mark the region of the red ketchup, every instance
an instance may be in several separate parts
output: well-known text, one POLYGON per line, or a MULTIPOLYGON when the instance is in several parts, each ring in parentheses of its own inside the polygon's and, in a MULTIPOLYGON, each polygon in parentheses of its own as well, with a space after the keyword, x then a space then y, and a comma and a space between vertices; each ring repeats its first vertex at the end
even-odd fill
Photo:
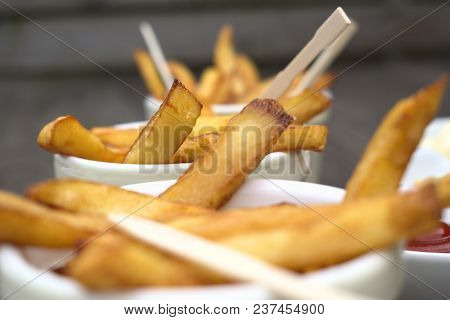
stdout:
POLYGON ((437 229, 430 233, 413 239, 408 242, 407 247, 408 250, 419 251, 423 252, 446 253, 450 253, 450 226, 442 221, 437 229))

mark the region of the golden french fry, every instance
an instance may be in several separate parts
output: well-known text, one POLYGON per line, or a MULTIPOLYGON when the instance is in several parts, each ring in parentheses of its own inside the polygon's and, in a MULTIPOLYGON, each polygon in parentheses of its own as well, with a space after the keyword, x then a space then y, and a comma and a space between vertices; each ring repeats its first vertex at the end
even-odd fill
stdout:
POLYGON ((204 103, 209 105, 214 103, 218 101, 223 101, 226 97, 225 86, 223 85, 225 78, 216 67, 206 67, 203 71, 200 77, 200 81, 197 88, 197 94, 200 100, 204 103))
POLYGON ((161 222, 178 217, 202 215, 209 213, 214 213, 214 211, 204 208, 170 202, 158 198, 143 194, 126 190, 119 187, 91 182, 82 180, 68 179, 60 179, 56 180, 51 180, 36 184, 28 188, 26 193, 29 198, 52 207, 75 213, 106 215, 110 213, 133 214, 161 222))
MULTIPOLYGON (((218 139, 218 133, 224 130, 231 116, 202 116, 197 119, 197 123, 190 135, 183 143, 171 159, 169 163, 186 163, 193 162, 195 158, 203 152, 205 148, 209 149, 218 139)), ((273 149, 272 152, 283 151, 288 151, 307 150, 319 152, 323 151, 326 145, 327 137, 327 127, 319 125, 302 126, 296 125, 290 125, 281 135, 273 149)), ((126 146, 126 142, 135 140, 138 134, 138 129, 117 129, 110 127, 95 128, 94 132, 102 141, 110 146, 116 147, 125 150, 129 149, 130 145, 126 146)))
POLYGON ((202 135, 213 132, 219 132, 224 131, 228 124, 228 123, 233 116, 231 115, 214 115, 212 116, 202 116, 198 118, 195 126, 192 131, 190 136, 193 137, 202 135))
POLYGON ((76 279, 91 289, 106 290, 144 286, 191 286, 225 282, 221 277, 201 268, 159 251, 121 235, 105 235, 88 245, 64 268, 63 273, 76 279))
MULTIPOLYGON (((128 150, 137 138, 141 129, 137 128, 122 129, 113 127, 95 127, 90 130, 94 134, 106 145, 112 147, 120 149, 126 149, 128 150)), ((197 120, 195 125, 190 134, 189 137, 194 137, 210 133, 223 131, 229 120, 233 117, 230 115, 201 115, 197 120)))
POLYGON ((37 143, 43 148, 48 151, 65 155, 74 156, 92 160, 107 162, 121 162, 124 156, 122 152, 108 147, 95 135, 81 125, 77 119, 72 116, 62 116, 49 123, 42 128, 37 138, 37 143))
POLYGON ((105 145, 116 148, 122 148, 128 150, 133 144, 139 136, 140 129, 138 128, 120 129, 112 127, 91 127, 91 132, 99 138, 105 145))
MULTIPOLYGON (((284 205, 261 208, 228 210, 218 215, 180 218, 169 222, 171 226, 209 239, 277 265, 300 271, 308 271, 347 260, 371 250, 392 246, 405 237, 411 237, 429 231, 438 224, 441 208, 433 186, 428 186, 407 194, 371 198, 343 204, 316 206, 312 208, 284 205), (366 215, 361 220, 361 214, 366 215)), ((64 271, 92 289, 115 289, 124 287, 149 286, 162 286, 221 283, 225 280, 211 272, 160 252, 152 247, 140 244, 136 241, 121 239, 115 235, 103 237, 83 249, 64 271)))
MULTIPOLYGON (((323 151, 325 147, 327 138, 327 127, 320 125, 301 126, 295 125, 290 125, 281 135, 271 151, 273 152, 284 151, 290 151, 307 150, 319 152, 323 151)), ((187 163, 192 162, 204 152, 208 152, 211 148, 219 139, 219 134, 216 132, 212 132, 207 134, 186 139, 182 146, 178 150, 171 160, 172 163, 187 163)))
POLYGON ((184 64, 178 61, 173 60, 169 60, 168 63, 169 68, 173 76, 181 82, 187 89, 193 93, 195 93, 196 89, 196 80, 194 75, 190 69, 184 64))
POLYGON ((447 77, 443 77, 415 94, 398 102, 385 117, 373 136, 347 184, 345 201, 357 198, 391 193, 396 191, 410 158, 422 136, 424 130, 437 111, 445 88, 447 84, 447 77))
POLYGON ((166 91, 164 84, 160 78, 159 74, 150 55, 145 51, 140 49, 136 49, 133 53, 134 58, 135 62, 148 89, 151 94, 155 97, 159 99, 164 99, 166 91))
POLYGON ((163 193, 160 197, 166 200, 212 208, 218 208, 224 204, 240 186, 248 175, 257 167, 266 154, 270 151, 280 135, 286 128, 292 119, 275 100, 266 99, 264 100, 254 100, 237 115, 233 117, 217 143, 211 148, 211 152, 205 153, 194 161, 188 170, 179 178, 177 182, 163 193))
POLYGON ((290 125, 280 136, 273 149, 272 152, 282 151, 286 151, 307 150, 319 152, 323 151, 326 145, 327 139, 328 130, 326 126, 320 125, 307 125, 303 126, 295 125, 290 125))
POLYGON ((208 149, 218 141, 219 135, 217 132, 212 132, 207 134, 202 135, 188 138, 177 151, 171 159, 171 163, 191 163, 208 149))
POLYGON ((5 242, 20 245, 31 245, 49 247, 73 247, 79 244, 80 242, 88 239, 99 232, 106 230, 111 224, 103 219, 93 216, 81 214, 74 216, 65 214, 65 212, 56 210, 40 205, 22 197, 6 192, 0 191, 0 243, 5 242))
POLYGON ((291 98, 283 98, 278 101, 283 106, 287 113, 288 113, 294 117, 293 123, 298 124, 302 124, 310 120, 315 116, 329 108, 331 104, 330 98, 320 92, 307 89, 300 94, 291 98))
POLYGON ((227 101, 231 102, 234 101, 238 101, 240 97, 244 96, 248 90, 247 84, 245 83, 245 79, 242 77, 236 72, 230 76, 229 91, 227 99, 227 101))
POLYGON ((236 61, 236 71, 244 81, 247 92, 251 90, 257 86, 261 79, 259 73, 258 69, 255 64, 247 55, 243 54, 238 54, 236 61))
POLYGON ((233 28, 229 25, 224 25, 220 30, 217 39, 214 50, 213 59, 215 64, 222 74, 231 74, 234 70, 236 66, 236 55, 234 47, 233 38, 233 28))
POLYGON ((202 104, 176 79, 157 113, 153 116, 142 130, 135 142, 130 149, 123 162, 135 164, 155 164, 168 163, 173 155, 191 132, 202 109, 202 104))
POLYGON ((368 251, 393 245, 403 238, 413 237, 433 229, 439 222, 441 207, 433 186, 427 186, 417 191, 399 195, 376 197, 342 204, 314 206, 310 207, 286 205, 248 209, 234 209, 223 212, 219 215, 176 219, 169 224, 174 227, 221 243, 278 265, 301 271, 310 270, 347 260, 368 251))
POLYGON ((422 181, 418 183, 418 187, 422 187, 428 184, 431 184, 436 186, 437 192, 439 198, 444 208, 445 207, 450 207, 450 174, 445 175, 439 178, 429 178, 422 181))

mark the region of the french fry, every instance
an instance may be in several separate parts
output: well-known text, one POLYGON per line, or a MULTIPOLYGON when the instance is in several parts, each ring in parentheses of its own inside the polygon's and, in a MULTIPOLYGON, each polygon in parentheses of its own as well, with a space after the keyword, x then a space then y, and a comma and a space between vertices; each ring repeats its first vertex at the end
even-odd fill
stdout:
POLYGON ((429 178, 424 180, 419 183, 418 182, 418 187, 422 187, 428 184, 431 184, 436 186, 438 197, 442 203, 443 207, 450 207, 450 174, 445 175, 439 178, 429 178))
POLYGON ((202 104, 177 80, 175 80, 170 91, 158 111, 141 131, 137 139, 125 157, 123 163, 140 164, 155 164, 168 163, 170 159, 191 132, 202 109, 202 104))
POLYGON ((210 215, 199 217, 176 219, 169 224, 174 227, 207 238, 256 256, 265 260, 294 270, 305 271, 344 261, 368 251, 393 245, 403 238, 413 237, 431 230, 438 224, 442 208, 433 186, 427 186, 417 191, 399 195, 376 197, 342 204, 305 207, 286 205, 248 209, 232 209, 215 216, 210 215))
MULTIPOLYGON (((138 137, 139 133, 142 128, 134 128, 124 129, 112 127, 93 127, 90 131, 94 134, 106 145, 119 149, 129 149, 138 137)), ((190 134, 189 137, 195 137, 214 132, 219 132, 224 130, 232 116, 224 115, 201 115, 197 120, 195 125, 190 134)))
POLYGON ((114 147, 115 148, 122 148, 128 150, 133 144, 139 136, 140 129, 138 128, 120 129, 112 127, 92 127, 91 132, 99 138, 105 145, 114 147))
POLYGON ((243 54, 238 54, 236 61, 236 71, 244 81, 247 92, 251 90, 257 86, 261 79, 258 69, 255 64, 247 55, 243 54))
POLYGON ((197 119, 197 122, 191 133, 190 137, 194 137, 202 135, 213 132, 219 132, 224 131, 228 124, 228 123, 233 116, 229 115, 214 115, 212 116, 202 116, 197 119))
POLYGON ((228 95, 228 96, 226 100, 230 102, 238 100, 240 96, 241 97, 244 96, 248 89, 244 79, 236 72, 230 76, 229 90, 228 95))
POLYGON ((185 141, 172 158, 170 163, 192 163, 195 159, 208 150, 218 141, 219 135, 217 132, 212 132, 207 134, 189 138, 185 140, 185 141))
POLYGON ((134 58, 135 62, 148 89, 151 94, 158 99, 164 99, 166 91, 164 84, 161 79, 152 59, 150 55, 145 51, 140 49, 136 49, 133 53, 134 58))
MULTIPOLYGON (((301 126, 295 125, 290 125, 281 135, 271 151, 273 152, 307 150, 319 152, 323 151, 325 147, 327 138, 327 127, 320 125, 301 126)), ((212 132, 207 134, 188 138, 178 150, 171 160, 172 163, 187 163, 192 162, 204 152, 208 152, 213 145, 218 141, 220 135, 216 132, 212 132)))
POLYGON ((231 119, 226 129, 220 137, 218 142, 211 148, 211 152, 205 153, 194 161, 188 170, 179 178, 177 182, 163 193, 160 197, 166 200, 212 208, 218 208, 224 204, 240 186, 248 175, 257 167, 266 154, 270 151, 280 135, 286 128, 292 119, 275 100, 265 99, 267 100, 254 100, 237 115, 231 119))
POLYGON ((224 25, 219 32, 215 46, 214 51, 213 57, 214 63, 220 71, 221 73, 230 75, 234 70, 236 66, 236 55, 234 47, 233 38, 233 28, 229 25, 224 25))
POLYGON ((105 235, 88 245, 63 269, 63 273, 76 279, 91 289, 104 290, 145 286, 190 286, 224 282, 223 278, 199 267, 185 262, 175 257, 159 251, 121 235, 105 235))
MULTIPOLYGON (((371 198, 343 204, 321 206, 309 208, 286 205, 248 209, 237 209, 226 211, 219 215, 176 219, 169 224, 174 227, 209 239, 277 265, 300 271, 308 271, 344 261, 369 251, 391 246, 405 237, 411 237, 429 231, 438 224, 441 208, 433 186, 427 186, 416 191, 405 194, 371 198), (361 212, 366 216, 361 220, 361 212)), ((64 271, 92 289, 115 289, 125 287, 152 286, 193 285, 225 282, 220 276, 162 253, 152 247, 113 236, 104 236, 83 249, 64 271)))
POLYGON ((123 153, 108 147, 95 135, 81 125, 77 119, 72 116, 62 116, 49 123, 42 128, 37 138, 37 143, 43 148, 48 151, 65 155, 74 156, 92 160, 107 162, 121 162, 124 156, 123 153))
POLYGON ((151 196, 126 190, 119 187, 80 180, 70 179, 59 179, 57 180, 51 180, 36 184, 27 189, 26 194, 29 198, 49 206, 74 213, 91 214, 104 216, 110 213, 133 214, 161 222, 172 219, 177 217, 201 215, 214 213, 214 211, 204 208, 170 202, 151 196))
POLYGON ((184 64, 178 61, 173 60, 169 60, 168 63, 169 68, 173 76, 181 82, 187 89, 193 93, 195 93, 196 89, 196 80, 194 75, 190 69, 184 64))
POLYGON ((396 191, 411 156, 420 140, 424 130, 437 111, 445 88, 447 84, 447 77, 443 77, 415 94, 396 103, 383 120, 367 146, 362 157, 346 186, 346 201, 359 198, 392 193, 396 191))
POLYGON ((6 192, 0 191, 0 242, 12 243, 18 245, 30 245, 59 248, 76 246, 80 242, 88 239, 99 232, 106 230, 112 224, 98 217, 81 214, 76 216, 68 215, 63 211, 54 210, 13 194, 6 192))
POLYGON ((294 97, 290 98, 283 98, 278 101, 283 106, 287 113, 288 113, 294 117, 293 124, 302 124, 310 120, 320 113, 328 109, 331 105, 331 101, 329 97, 320 92, 307 89, 300 94, 294 97))
POLYGON ((226 80, 224 75, 222 75, 218 69, 214 67, 206 67, 203 71, 200 77, 200 81, 197 88, 197 94, 200 100, 204 103, 209 105, 210 104, 225 100, 227 95, 227 89, 224 83, 226 80))
MULTIPOLYGON (((216 143, 218 139, 218 132, 223 131, 226 127, 228 120, 232 117, 226 116, 218 116, 204 117, 202 116, 198 118, 196 125, 190 135, 180 147, 171 159, 169 163, 186 163, 191 162, 204 151, 205 148, 210 148, 212 144, 216 143), (203 130, 206 134, 200 134, 203 130)), ((327 133, 327 127, 318 125, 304 126, 290 125, 282 134, 271 152, 284 151, 308 150, 319 152, 323 151, 326 145, 327 133)), ((131 144, 136 138, 138 134, 138 129, 117 129, 110 127, 105 127, 101 128, 93 128, 92 131, 106 144, 122 150, 128 150, 131 144), (130 145, 125 145, 128 141, 130 145)))

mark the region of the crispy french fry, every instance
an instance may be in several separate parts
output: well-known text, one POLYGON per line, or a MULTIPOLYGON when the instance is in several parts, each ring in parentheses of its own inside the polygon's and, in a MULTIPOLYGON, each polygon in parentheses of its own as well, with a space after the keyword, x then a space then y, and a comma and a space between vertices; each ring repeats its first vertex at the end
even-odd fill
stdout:
POLYGON ((193 93, 195 93, 196 89, 196 80, 194 75, 190 69, 184 64, 178 61, 173 60, 169 60, 168 63, 169 68, 173 76, 181 82, 187 89, 193 93))
MULTIPOLYGON (((231 116, 202 116, 197 119, 197 123, 190 135, 180 147, 171 159, 169 163, 186 163, 193 162, 195 158, 203 152, 205 148, 208 149, 218 140, 218 133, 224 130, 231 116)), ((284 151, 308 150, 319 152, 323 151, 325 147, 327 138, 327 127, 319 125, 302 126, 295 125, 290 125, 281 135, 271 152, 284 151)), ((130 145, 126 146, 127 141, 134 141, 138 134, 138 129, 117 129, 110 127, 97 128, 93 131, 104 143, 124 150, 129 149, 130 145), (116 140, 118 144, 115 146, 116 140)))
POLYGON ((258 69, 255 64, 247 55, 243 54, 238 54, 236 61, 236 71, 244 81, 247 92, 251 90, 257 86, 261 79, 259 73, 258 69))
POLYGON ((197 119, 197 122, 190 135, 192 137, 198 136, 213 132, 219 132, 224 131, 228 124, 228 123, 232 117, 231 115, 215 115, 211 116, 202 116, 197 119))
POLYGON ((111 224, 104 220, 97 217, 81 214, 77 216, 66 215, 64 211, 54 210, 13 194, 6 192, 0 191, 0 242, 6 242, 18 245, 31 245, 49 247, 74 247, 80 242, 88 239, 99 232, 106 230, 111 224))
POLYGON ((327 139, 328 130, 326 126, 320 125, 307 125, 303 126, 295 125, 290 125, 280 136, 273 149, 272 152, 282 151, 286 151, 307 150, 319 152, 323 151, 326 145, 327 139))
MULTIPOLYGON (((90 131, 97 136, 105 145, 120 149, 129 149, 137 138, 141 129, 137 128, 122 129, 113 127, 94 127, 90 131)), ((189 137, 194 137, 213 132, 219 132, 224 130, 232 116, 224 115, 201 115, 197 120, 195 125, 189 137)))
POLYGON ((218 141, 219 135, 217 132, 212 132, 207 134, 188 138, 178 150, 172 158, 170 163, 192 163, 195 159, 208 150, 218 141))
MULTIPOLYGON (((301 126, 295 125, 291 125, 282 133, 271 151, 273 152, 284 151, 288 151, 307 150, 319 152, 323 151, 325 147, 327 138, 327 127, 320 125, 301 126)), ((207 134, 188 138, 178 150, 171 160, 172 163, 188 163, 193 161, 204 152, 208 152, 213 145, 218 141, 220 135, 216 132, 212 132, 207 134)))
POLYGON ((221 277, 201 268, 185 262, 177 258, 161 252, 121 235, 105 235, 88 245, 64 268, 63 273, 76 279, 91 289, 104 290, 145 286, 186 286, 216 283, 225 281, 221 277))
POLYGON ((82 180, 68 179, 60 179, 56 180, 51 180, 36 184, 28 188, 26 193, 29 198, 52 207, 75 213, 103 215, 111 213, 133 214, 161 222, 172 219, 176 217, 201 215, 214 213, 214 211, 204 208, 170 202, 158 198, 143 194, 126 190, 119 187, 91 182, 82 180))
POLYGON ((137 139, 130 149, 123 162, 135 164, 155 164, 168 163, 173 155, 191 132, 202 109, 202 104, 177 80, 175 80, 170 91, 158 111, 141 131, 137 139))
POLYGON ((307 89, 300 94, 294 97, 290 98, 283 98, 279 100, 279 103, 285 108, 286 112, 295 117, 293 123, 298 124, 302 124, 310 120, 315 116, 329 108, 331 104, 331 99, 322 93, 307 89))
POLYGON ((138 128, 120 129, 112 127, 92 127, 91 132, 99 138, 105 145, 114 147, 115 148, 121 148, 129 150, 129 149, 137 139, 139 135, 140 129, 138 128))
MULTIPOLYGON (((433 186, 427 186, 417 191, 406 194, 371 198, 343 204, 321 206, 309 208, 284 205, 262 208, 228 210, 219 215, 210 215, 199 217, 176 219, 169 224, 174 227, 201 236, 275 264, 299 271, 307 271, 344 261, 371 250, 392 246, 405 237, 410 237, 429 231, 438 224, 441 209, 433 186), (366 216, 361 220, 361 212, 366 216)), ((149 246, 142 245, 137 242, 112 236, 104 236, 82 250, 78 257, 71 261, 65 272, 93 289, 110 289, 150 285, 164 286, 215 283, 225 281, 218 276, 206 270, 176 259, 149 246)))
POLYGON ((62 116, 49 123, 42 128, 37 138, 38 144, 43 148, 48 151, 65 155, 74 156, 92 160, 107 162, 121 162, 124 156, 123 153, 108 147, 95 135, 81 125, 77 119, 72 116, 62 116))
POLYGON ((247 85, 242 77, 236 72, 237 73, 233 73, 230 77, 229 89, 228 96, 226 100, 230 102, 239 100, 239 98, 245 95, 248 90, 247 85))
POLYGON ((148 90, 153 96, 159 99, 164 99, 166 91, 164 84, 160 78, 159 74, 150 55, 145 51, 140 49, 136 49, 133 53, 134 59, 137 66, 146 85, 148 90))
POLYGON ((441 207, 433 186, 426 186, 420 190, 400 195, 376 197, 343 204, 315 206, 311 208, 288 205, 248 209, 232 209, 215 216, 210 215, 199 217, 174 219, 170 224, 174 227, 211 239, 279 265, 301 271, 305 271, 347 260, 368 251, 393 245, 404 237, 413 237, 433 229, 439 222, 441 207))
POLYGON ((254 100, 237 115, 231 119, 226 129, 220 137, 218 142, 211 148, 211 152, 204 153, 202 157, 196 159, 184 175, 180 177, 176 183, 161 195, 161 199, 211 208, 218 208, 224 204, 240 186, 248 175, 257 167, 266 154, 270 151, 280 135, 286 128, 292 119, 275 100, 266 99, 264 100, 254 100))
POLYGON ((391 193, 396 191, 410 158, 422 136, 424 130, 437 111, 445 88, 447 84, 447 77, 443 77, 415 94, 398 102, 385 117, 373 136, 347 184, 345 201, 357 198, 391 193))
POLYGON ((217 39, 214 50, 213 59, 215 64, 222 74, 231 74, 234 70, 236 66, 236 53, 234 48, 233 37, 233 28, 229 25, 224 25, 220 30, 217 39))
POLYGON ((197 89, 197 94, 200 100, 205 104, 210 104, 214 103, 219 100, 224 100, 226 96, 223 84, 224 80, 224 76, 220 73, 218 69, 214 67, 208 67, 203 70, 200 79, 197 89))
POLYGON ((422 187, 428 184, 431 184, 436 186, 438 196, 444 208, 445 207, 450 207, 450 174, 445 175, 439 178, 429 178, 424 180, 419 183, 418 182, 418 187, 422 187))

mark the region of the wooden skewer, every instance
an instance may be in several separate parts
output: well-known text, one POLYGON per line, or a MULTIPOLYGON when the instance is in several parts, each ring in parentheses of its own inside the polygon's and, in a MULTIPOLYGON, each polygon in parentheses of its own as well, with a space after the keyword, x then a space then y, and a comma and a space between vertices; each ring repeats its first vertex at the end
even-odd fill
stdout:
POLYGON ((142 22, 140 25, 140 30, 148 49, 157 69, 162 80, 168 92, 174 80, 170 71, 166 60, 163 53, 162 49, 151 25, 147 22, 142 22))
POLYGON ((299 94, 314 83, 328 68, 335 59, 345 47, 350 40, 358 29, 358 25, 353 20, 352 24, 348 26, 342 34, 329 46, 324 50, 316 60, 308 69, 296 87, 289 92, 290 98, 299 94))
POLYGON ((261 94, 260 98, 267 98, 278 99, 286 90, 294 78, 296 76, 305 69, 320 53, 340 36, 351 23, 350 19, 347 16, 342 8, 338 7, 317 30, 313 37, 294 58, 276 77, 270 84, 266 90, 261 94))
POLYGON ((200 264, 234 279, 249 282, 257 283, 267 288, 282 297, 292 299, 366 299, 368 298, 334 288, 326 287, 303 280, 300 275, 267 263, 219 244, 150 220, 138 217, 114 214, 109 214, 108 219, 116 224, 116 228, 122 230, 141 241, 193 262, 200 264))

